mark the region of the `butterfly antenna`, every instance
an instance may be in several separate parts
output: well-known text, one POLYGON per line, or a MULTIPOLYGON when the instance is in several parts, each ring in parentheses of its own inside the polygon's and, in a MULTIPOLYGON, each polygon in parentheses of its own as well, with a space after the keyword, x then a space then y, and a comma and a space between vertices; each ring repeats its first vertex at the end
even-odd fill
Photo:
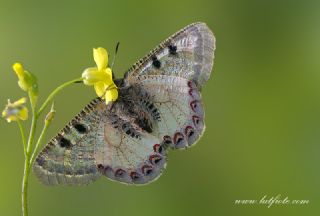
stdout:
POLYGON ((115 65, 116 55, 117 55, 120 43, 121 42, 117 42, 117 44, 115 50, 114 57, 113 55, 113 60, 111 65, 111 69, 113 69, 114 63, 115 65))

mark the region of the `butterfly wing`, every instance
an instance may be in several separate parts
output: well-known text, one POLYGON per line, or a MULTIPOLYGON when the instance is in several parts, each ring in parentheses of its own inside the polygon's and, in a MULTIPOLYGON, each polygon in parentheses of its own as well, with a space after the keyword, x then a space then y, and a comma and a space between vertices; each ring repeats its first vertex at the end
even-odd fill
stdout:
POLYGON ((98 125, 100 114, 96 111, 92 111, 92 107, 98 103, 97 99, 94 100, 80 113, 56 136, 52 139, 38 155, 33 166, 33 171, 41 182, 45 184, 52 185, 62 184, 63 185, 78 185, 87 184, 99 178, 101 175, 96 166, 94 157, 95 137, 100 131, 98 125))
MULTIPOLYGON (((34 172, 41 182, 50 185, 79 185, 88 184, 103 175, 113 180, 129 184, 144 184, 156 179, 160 174, 165 165, 166 160, 165 151, 161 147, 161 140, 143 130, 135 123, 139 117, 127 111, 128 102, 124 103, 121 99, 110 105, 106 106, 104 101, 100 99, 95 99, 56 136, 45 147, 38 155, 33 166, 34 172)), ((135 106, 134 109, 139 111, 139 106, 135 106)), ((143 114, 143 109, 138 112, 143 114)))
POLYGON ((204 112, 202 107, 201 96, 196 84, 192 80, 188 80, 184 78, 175 76, 158 75, 139 76, 139 85, 136 85, 135 89, 137 89, 135 93, 139 98, 137 100, 151 116, 153 128, 151 134, 162 139, 165 144, 164 148, 169 145, 174 148, 183 148, 188 147, 195 143, 201 136, 205 128, 204 119, 204 112))
POLYGON ((190 146, 195 143, 201 136, 205 128, 204 119, 204 112, 202 105, 200 92, 201 88, 209 78, 212 70, 215 45, 215 39, 212 32, 205 23, 195 23, 186 27, 167 39, 138 62, 125 74, 125 84, 128 86, 134 86, 141 91, 142 100, 147 104, 146 109, 150 106, 149 112, 155 112, 155 118, 153 135, 162 139, 169 145, 175 148, 182 148, 190 146))
POLYGON ((134 102, 137 96, 133 94, 133 91, 127 92, 120 91, 120 98, 114 103, 113 103, 105 114, 107 117, 104 123, 100 126, 104 128, 104 135, 103 142, 97 142, 95 149, 95 158, 97 166, 100 172, 111 180, 114 180, 129 184, 143 184, 148 183, 154 180, 160 175, 162 170, 165 166, 166 160, 166 153, 161 140, 156 136, 148 132, 151 129, 146 125, 150 118, 147 117, 147 112, 138 104, 132 102, 132 98, 134 102))
POLYGON ((166 75, 182 77, 186 79, 194 81, 199 89, 202 87, 209 78, 212 70, 215 46, 215 39, 213 34, 205 23, 193 23, 184 28, 163 42, 156 48, 130 68, 125 76, 126 81, 131 84, 138 82, 137 77, 145 75, 166 75))

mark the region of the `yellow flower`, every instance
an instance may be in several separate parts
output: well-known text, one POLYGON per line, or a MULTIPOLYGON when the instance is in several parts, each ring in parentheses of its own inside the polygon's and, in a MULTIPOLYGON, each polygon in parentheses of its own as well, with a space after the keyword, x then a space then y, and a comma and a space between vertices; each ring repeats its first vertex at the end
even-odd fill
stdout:
POLYGON ((27 120, 28 118, 28 110, 24 104, 26 103, 26 98, 22 98, 12 103, 8 99, 8 103, 2 113, 2 117, 6 119, 7 121, 8 122, 22 120, 27 120))
POLYGON ((22 90, 27 91, 32 91, 32 93, 37 94, 37 82, 35 76, 25 70, 21 63, 16 63, 12 65, 13 69, 17 75, 18 77, 18 84, 22 90))
POLYGON ((87 68, 82 74, 83 81, 85 85, 89 85, 89 86, 93 85, 97 95, 102 98, 105 99, 106 104, 107 104, 112 101, 115 101, 118 97, 118 91, 116 86, 114 82, 113 81, 111 68, 108 67, 108 55, 107 51, 103 48, 99 47, 100 48, 93 49, 93 55, 95 63, 96 63, 97 67, 87 68))

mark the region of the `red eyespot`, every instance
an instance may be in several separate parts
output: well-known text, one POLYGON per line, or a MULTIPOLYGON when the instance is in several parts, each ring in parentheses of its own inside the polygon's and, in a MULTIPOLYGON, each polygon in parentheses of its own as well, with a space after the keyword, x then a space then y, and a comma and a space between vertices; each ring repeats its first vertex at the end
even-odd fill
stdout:
POLYGON ((191 126, 187 126, 185 129, 185 135, 189 138, 194 135, 195 132, 193 127, 191 126))
POLYGON ((188 81, 187 85, 191 88, 193 88, 194 87, 194 83, 192 81, 188 81))
POLYGON ((152 166, 148 165, 144 165, 144 167, 143 165, 141 169, 143 174, 146 175, 150 175, 151 174, 153 170, 152 166))
POLYGON ((176 134, 175 132, 174 139, 174 144, 177 145, 181 143, 184 139, 184 137, 182 133, 178 132, 176 134))
POLYGON ((188 92, 191 97, 193 97, 193 93, 192 95, 193 89, 189 89, 189 91, 188 92))
POLYGON ((162 159, 163 158, 159 155, 151 155, 149 158, 150 163, 154 165, 158 164, 162 159))
POLYGON ((153 150, 156 152, 161 154, 163 150, 162 146, 160 144, 156 144, 153 146, 153 150))
POLYGON ((121 169, 117 169, 115 172, 115 176, 117 177, 121 177, 126 173, 125 170, 121 169))
POLYGON ((192 120, 195 126, 199 125, 200 121, 200 117, 195 115, 193 117, 192 115, 192 120))
POLYGON ((170 145, 172 142, 172 138, 169 136, 167 135, 163 137, 163 141, 165 145, 170 145))
POLYGON ((130 173, 130 177, 131 177, 133 181, 137 180, 141 177, 140 176, 137 172, 132 172, 130 173))
POLYGON ((197 106, 198 108, 198 103, 197 105, 198 101, 197 100, 193 100, 195 101, 190 102, 190 106, 193 111, 196 112, 197 106))

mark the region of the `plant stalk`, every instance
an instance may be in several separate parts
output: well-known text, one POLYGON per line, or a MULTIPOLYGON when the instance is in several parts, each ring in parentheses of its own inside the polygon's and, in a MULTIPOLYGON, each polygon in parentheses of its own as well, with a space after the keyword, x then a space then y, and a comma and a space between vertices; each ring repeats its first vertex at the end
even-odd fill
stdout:
MULTIPOLYGON (((79 82, 83 80, 82 78, 78 78, 65 83, 57 87, 48 97, 42 105, 38 111, 36 111, 36 100, 29 91, 29 98, 31 103, 32 113, 32 121, 29 135, 27 144, 26 141, 24 131, 22 126, 20 122, 18 122, 22 138, 22 143, 23 141, 25 155, 24 172, 22 186, 22 216, 28 216, 28 182, 31 168, 33 163, 35 159, 36 154, 40 146, 42 140, 50 124, 52 119, 49 121, 45 121, 45 124, 34 148, 33 149, 34 138, 36 130, 37 122, 40 115, 45 109, 52 100, 61 90, 70 85, 74 83, 79 82)), ((51 112, 54 109, 52 108, 51 112)))
POLYGON ((27 145, 26 147, 27 143, 26 145, 25 133, 24 130, 23 125, 22 125, 20 120, 17 121, 17 122, 20 130, 22 142, 23 144, 24 154, 26 158, 27 150, 27 145))
POLYGON ((38 150, 41 145, 42 139, 43 141, 44 135, 45 135, 50 124, 50 122, 48 123, 46 122, 42 130, 36 145, 34 149, 30 159, 29 162, 29 168, 31 169, 33 163, 35 159, 36 153, 37 155, 38 150))
POLYGON ((28 216, 28 183, 30 171, 29 162, 29 158, 27 155, 25 159, 24 169, 24 173, 22 187, 22 215, 24 216, 28 216))
POLYGON ((41 114, 51 101, 61 90, 70 85, 83 80, 83 78, 79 78, 72 80, 62 84, 62 85, 59 86, 53 91, 52 92, 45 101, 40 108, 37 114, 38 116, 41 115, 41 114))

